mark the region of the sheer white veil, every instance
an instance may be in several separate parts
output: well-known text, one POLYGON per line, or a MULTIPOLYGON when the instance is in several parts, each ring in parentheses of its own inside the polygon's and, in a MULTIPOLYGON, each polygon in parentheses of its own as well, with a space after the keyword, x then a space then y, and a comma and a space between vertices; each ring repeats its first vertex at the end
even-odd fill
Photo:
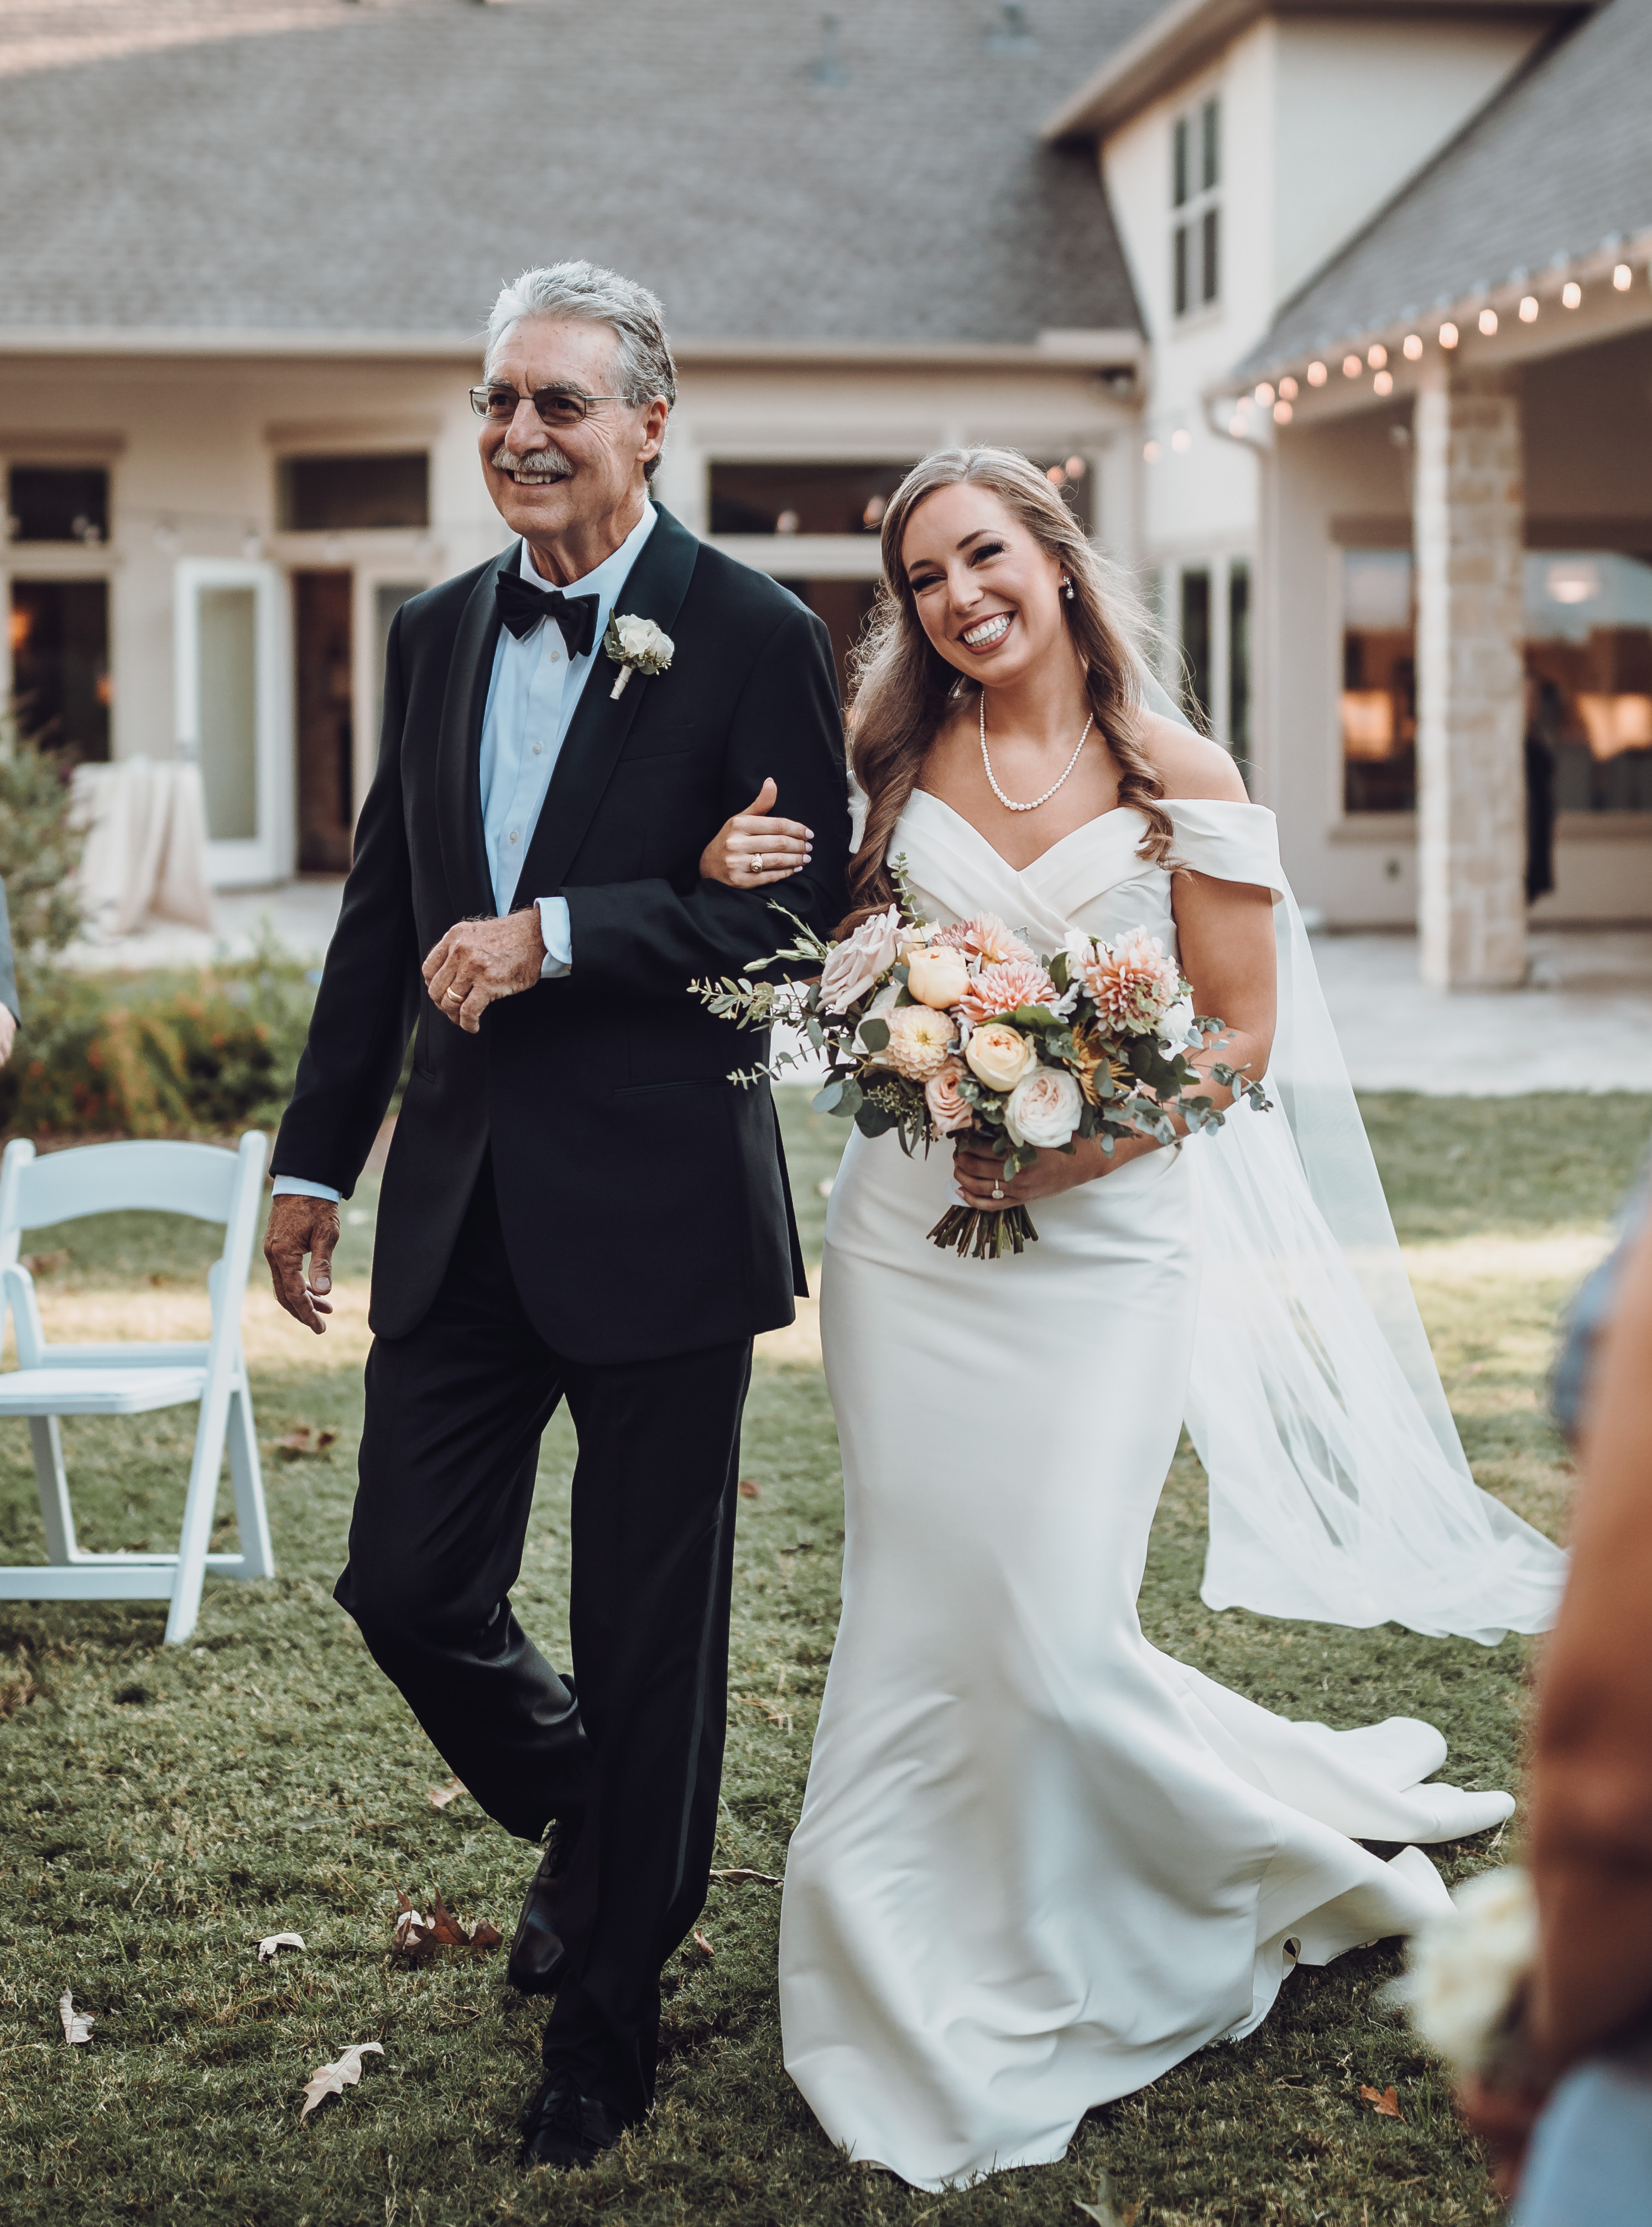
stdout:
MULTIPOLYGON (((1364 1627, 1391 1619, 1426 1635, 1461 1634, 1492 1644, 1508 1630, 1540 1630, 1552 1622, 1566 1571, 1561 1550, 1474 1484, 1424 1329, 1298 907, 1277 865, 1264 870, 1274 884, 1279 1018, 1266 1081, 1275 1112, 1234 1111, 1220 1133, 1190 1140, 1204 1209, 1205 1263, 1186 1422, 1209 1480, 1209 1544, 1202 1592, 1207 1605, 1364 1627)), ((1143 692, 1151 710, 1188 724, 1160 686, 1148 677, 1143 692)), ((1212 806, 1201 812, 1251 814, 1254 807, 1212 806)), ((1215 844, 1210 870, 1225 871, 1215 844)))

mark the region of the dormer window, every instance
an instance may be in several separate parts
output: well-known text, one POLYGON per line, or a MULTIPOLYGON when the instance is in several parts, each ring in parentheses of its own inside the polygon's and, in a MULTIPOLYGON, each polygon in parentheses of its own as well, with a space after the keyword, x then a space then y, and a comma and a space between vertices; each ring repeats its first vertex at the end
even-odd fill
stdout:
POLYGON ((1175 315, 1179 318, 1216 303, 1220 296, 1221 252, 1221 212, 1219 203, 1221 169, 1221 116, 1219 99, 1213 94, 1174 120, 1171 137, 1172 291, 1175 315))

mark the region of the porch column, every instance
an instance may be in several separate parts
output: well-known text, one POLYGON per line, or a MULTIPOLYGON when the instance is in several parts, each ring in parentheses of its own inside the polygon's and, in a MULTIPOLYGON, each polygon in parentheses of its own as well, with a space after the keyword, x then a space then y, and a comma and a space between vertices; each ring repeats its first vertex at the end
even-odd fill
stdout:
POLYGON ((1434 986, 1483 988, 1516 986, 1526 972, 1521 424, 1517 390, 1497 374, 1455 377, 1442 365, 1433 383, 1419 392, 1414 407, 1419 807, 1419 924, 1422 978, 1434 986))

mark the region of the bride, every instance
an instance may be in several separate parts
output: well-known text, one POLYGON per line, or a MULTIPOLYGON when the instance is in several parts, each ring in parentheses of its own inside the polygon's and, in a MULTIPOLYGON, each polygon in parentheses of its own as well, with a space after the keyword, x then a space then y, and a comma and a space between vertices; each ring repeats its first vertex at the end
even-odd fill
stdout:
MULTIPOLYGON (((1220 748, 1143 705, 1126 592, 1037 469, 1012 452, 976 449, 934 455, 909 475, 883 519, 885 592, 861 667, 851 753, 866 814, 850 880, 858 905, 887 905, 897 859, 926 917, 1018 932, 1042 952, 1143 926, 1179 955, 1200 1012, 1221 1014, 1232 1035, 1204 1054, 1268 1077, 1273 1112, 1235 1108, 1217 1136, 1044 1152, 1010 1184, 977 1142, 907 1159, 892 1137, 851 1136, 827 1213, 820 1329, 845 1479, 844 1609, 783 1891, 780 1978, 787 2066, 830 2136, 853 2156, 928 2190, 1060 2157, 1087 2109, 1145 2085, 1207 2042, 1253 2031, 1292 1969, 1417 1926, 1447 1899, 1422 1849, 1496 1824, 1511 1798, 1432 1782, 1445 1743, 1413 1719, 1343 1732, 1278 1718, 1149 1646, 1135 1611, 1151 1518, 1185 1420, 1211 1478, 1210 1605, 1492 1637, 1547 1622, 1561 1575, 1557 1550, 1472 1487, 1433 1370, 1278 858, 1274 826, 1220 748), (1031 1204, 1040 1242, 988 1263, 937 1250, 925 1233, 958 1197, 980 1209, 1031 1204), (1361 1839, 1408 1844, 1384 1862, 1361 1839)), ((724 828, 702 868, 743 888, 783 878, 807 831, 751 815, 724 828)))

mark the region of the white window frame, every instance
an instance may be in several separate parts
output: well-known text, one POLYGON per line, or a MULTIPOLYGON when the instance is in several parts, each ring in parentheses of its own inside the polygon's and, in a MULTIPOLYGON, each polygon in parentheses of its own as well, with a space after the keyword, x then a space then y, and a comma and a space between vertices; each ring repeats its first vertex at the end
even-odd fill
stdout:
POLYGON ((188 558, 176 560, 174 575, 175 742, 178 757, 200 763, 200 596, 206 589, 251 587, 255 596, 255 784, 257 831, 253 838, 206 843, 207 881, 214 888, 271 885, 291 878, 294 862, 294 745, 289 631, 283 569, 269 560, 188 558))
POLYGON ((1228 245, 1222 235, 1222 101, 1219 86, 1207 86, 1171 118, 1170 129, 1170 280, 1168 294, 1173 321, 1179 325, 1221 309, 1223 297, 1222 279, 1228 245), (1209 297, 1203 292, 1203 245, 1206 217, 1212 213, 1216 220, 1216 285, 1209 297), (1176 148, 1177 133, 1186 131, 1189 154, 1189 190, 1185 200, 1176 201, 1176 148), (1184 229, 1187 234, 1189 290, 1186 303, 1178 306, 1176 297, 1177 238, 1184 229), (1209 184, 1203 182, 1206 116, 1215 111, 1215 175, 1209 184))

